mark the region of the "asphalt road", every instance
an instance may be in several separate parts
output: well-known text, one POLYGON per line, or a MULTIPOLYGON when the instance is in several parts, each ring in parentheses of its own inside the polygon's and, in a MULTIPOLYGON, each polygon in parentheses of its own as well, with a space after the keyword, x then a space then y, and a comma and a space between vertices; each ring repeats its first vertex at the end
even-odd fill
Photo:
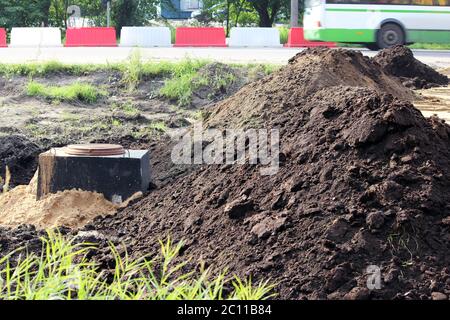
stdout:
MULTIPOLYGON (((285 64, 290 58, 304 49, 278 48, 139 48, 143 60, 169 60, 173 61, 180 60, 186 57, 203 59, 207 59, 231 63, 262 63, 285 64)), ((118 47, 114 48, 96 47, 92 48, 79 47, 75 48, 0 48, 0 62, 5 63, 17 63, 56 60, 65 63, 100 63, 117 62, 126 60, 135 49, 133 48, 118 47)), ((420 50, 414 50, 415 56, 423 62, 438 68, 450 67, 450 51, 420 50)), ((368 56, 374 56, 376 52, 363 49, 354 49, 359 50, 368 56)))

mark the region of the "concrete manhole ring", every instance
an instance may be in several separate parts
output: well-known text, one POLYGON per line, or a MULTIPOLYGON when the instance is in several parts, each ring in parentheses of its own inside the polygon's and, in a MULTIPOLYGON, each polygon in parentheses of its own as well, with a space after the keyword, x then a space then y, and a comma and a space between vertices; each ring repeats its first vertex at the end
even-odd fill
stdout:
POLYGON ((66 154, 78 156, 110 156, 121 155, 125 154, 125 150, 121 145, 111 144, 78 144, 74 145, 69 145, 63 149, 66 154))

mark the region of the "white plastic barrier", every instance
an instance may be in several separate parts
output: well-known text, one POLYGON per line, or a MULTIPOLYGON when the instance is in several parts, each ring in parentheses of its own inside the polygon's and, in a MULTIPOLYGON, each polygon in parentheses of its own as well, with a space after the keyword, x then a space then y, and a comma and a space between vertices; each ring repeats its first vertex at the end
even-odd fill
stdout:
POLYGON ((10 47, 62 47, 61 32, 59 28, 51 28, 49 27, 37 28, 16 27, 11 29, 11 36, 10 47))
POLYGON ((280 31, 276 28, 262 28, 252 27, 246 28, 236 27, 231 29, 231 32, 229 42, 229 47, 282 47, 280 40, 280 31))
POLYGON ((167 47, 171 46, 171 30, 167 27, 123 27, 121 30, 120 46, 127 47, 132 47, 136 46, 143 47, 167 47))

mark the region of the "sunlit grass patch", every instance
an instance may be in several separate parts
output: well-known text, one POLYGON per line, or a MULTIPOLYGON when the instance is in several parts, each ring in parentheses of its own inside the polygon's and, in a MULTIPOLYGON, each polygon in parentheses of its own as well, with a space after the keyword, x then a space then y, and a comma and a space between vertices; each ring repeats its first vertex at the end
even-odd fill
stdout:
POLYGON ((28 96, 35 96, 47 98, 52 100, 63 101, 76 101, 76 100, 88 103, 95 103, 100 97, 105 95, 105 92, 90 84, 77 82, 69 85, 64 86, 60 86, 46 85, 31 80, 28 84, 26 89, 28 96))
POLYGON ((145 257, 133 259, 126 252, 120 255, 116 247, 110 244, 110 250, 114 260, 114 269, 107 271, 100 269, 98 264, 87 257, 97 248, 90 243, 77 243, 57 233, 49 232, 47 237, 41 239, 43 244, 42 253, 37 255, 22 249, 0 258, 0 300, 118 300, 212 300, 233 299, 254 300, 267 299, 273 296, 273 286, 266 281, 255 284, 249 279, 243 280, 236 277, 228 277, 224 271, 214 277, 210 269, 186 272, 188 261, 177 263, 176 261, 183 243, 174 244, 170 239, 160 243, 160 254, 152 259, 145 257), (19 258, 13 260, 13 255, 19 258))
POLYGON ((56 61, 46 61, 48 62, 28 63, 22 63, 10 64, 0 63, 0 75, 9 76, 19 75, 26 76, 45 76, 50 74, 61 73, 69 74, 74 75, 79 75, 92 72, 111 68, 107 65, 85 64, 66 64, 56 61))

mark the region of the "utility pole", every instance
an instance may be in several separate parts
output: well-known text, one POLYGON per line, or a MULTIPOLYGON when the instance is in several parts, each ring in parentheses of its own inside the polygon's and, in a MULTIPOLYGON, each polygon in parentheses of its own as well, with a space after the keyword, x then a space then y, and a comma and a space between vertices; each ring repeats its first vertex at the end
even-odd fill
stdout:
POLYGON ((107 1, 107 27, 110 27, 111 17, 111 1, 107 1))
POLYGON ((291 0, 291 27, 298 27, 299 13, 299 0, 291 0))

